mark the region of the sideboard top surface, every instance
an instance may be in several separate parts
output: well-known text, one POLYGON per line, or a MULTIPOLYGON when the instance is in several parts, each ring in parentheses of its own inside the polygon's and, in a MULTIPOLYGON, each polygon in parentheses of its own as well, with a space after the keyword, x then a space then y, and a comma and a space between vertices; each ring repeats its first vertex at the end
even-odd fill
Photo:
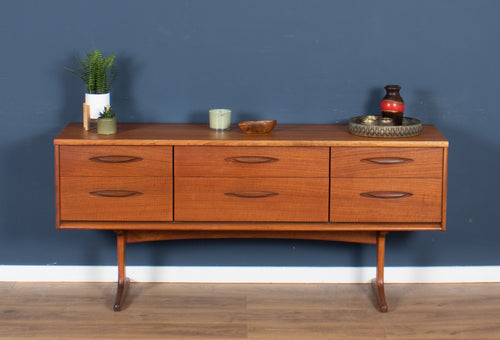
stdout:
POLYGON ((54 144, 59 145, 172 145, 176 146, 191 145, 238 146, 386 146, 403 147, 407 146, 418 147, 448 147, 448 142, 435 126, 425 125, 422 132, 419 136, 403 138, 375 138, 355 136, 349 133, 347 125, 331 124, 278 124, 271 133, 263 134, 245 134, 235 124, 230 131, 218 132, 209 129, 208 124, 137 123, 124 123, 118 124, 117 135, 98 135, 95 129, 88 131, 84 130, 81 123, 70 123, 65 128, 54 140, 54 144))

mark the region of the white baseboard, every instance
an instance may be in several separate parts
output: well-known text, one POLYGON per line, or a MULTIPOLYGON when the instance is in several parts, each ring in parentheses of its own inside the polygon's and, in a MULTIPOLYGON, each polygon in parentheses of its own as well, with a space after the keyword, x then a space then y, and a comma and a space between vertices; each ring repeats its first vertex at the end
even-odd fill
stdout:
MULTIPOLYGON (((375 275, 375 267, 253 267, 239 266, 227 267, 223 266, 207 267, 190 266, 176 267, 127 266, 127 276, 136 282, 190 282, 197 283, 201 282, 210 283, 368 283, 375 275)), ((112 282, 117 280, 117 268, 113 266, 60 266, 56 265, 42 266, 30 266, 0 265, 0 281, 58 282, 112 282)), ((462 282, 500 282, 500 266, 445 266, 441 267, 385 267, 385 283, 427 283, 434 282, 439 283, 462 282)))

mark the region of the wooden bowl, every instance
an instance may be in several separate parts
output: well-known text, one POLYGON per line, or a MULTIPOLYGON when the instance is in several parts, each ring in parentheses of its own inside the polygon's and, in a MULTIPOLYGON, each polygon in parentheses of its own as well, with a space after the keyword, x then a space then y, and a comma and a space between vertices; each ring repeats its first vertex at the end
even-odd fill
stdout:
POLYGON ((259 121, 243 121, 239 123, 238 124, 239 127, 243 132, 248 133, 267 133, 271 131, 275 126, 276 124, 276 120, 263 120, 259 121))

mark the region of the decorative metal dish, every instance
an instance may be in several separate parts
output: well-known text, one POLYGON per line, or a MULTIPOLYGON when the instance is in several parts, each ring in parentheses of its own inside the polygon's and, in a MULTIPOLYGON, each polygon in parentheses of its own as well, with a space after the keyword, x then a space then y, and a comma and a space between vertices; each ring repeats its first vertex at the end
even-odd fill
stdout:
POLYGON ((349 132, 355 135, 369 137, 392 138, 418 136, 422 130, 422 125, 419 119, 407 117, 403 117, 403 124, 399 126, 391 124, 390 117, 388 121, 380 116, 368 116, 360 116, 352 118, 349 123, 349 132))

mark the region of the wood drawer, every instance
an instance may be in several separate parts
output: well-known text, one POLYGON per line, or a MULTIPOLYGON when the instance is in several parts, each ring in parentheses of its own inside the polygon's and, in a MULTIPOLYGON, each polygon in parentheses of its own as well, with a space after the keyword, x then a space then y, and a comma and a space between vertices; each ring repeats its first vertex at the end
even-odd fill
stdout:
POLYGON ((239 222, 243 221, 260 222, 327 222, 329 206, 329 178, 275 178, 271 179, 261 178, 224 178, 177 177, 175 181, 175 208, 174 215, 176 221, 232 221, 239 222))
POLYGON ((109 176, 165 176, 170 177, 172 174, 172 146, 60 146, 60 176, 109 176))
POLYGON ((174 170, 175 176, 190 177, 329 177, 329 147, 228 147, 206 146, 180 146, 175 148, 174 157, 174 170))
POLYGON ((60 220, 105 221, 172 221, 172 177, 63 177, 60 181, 60 220))
POLYGON ((394 179, 338 178, 331 181, 331 222, 404 222, 408 223, 417 222, 441 222, 442 216, 442 183, 440 179, 394 179), (407 197, 402 193, 410 193, 411 195, 407 197))
POLYGON ((385 177, 412 178, 416 177, 423 178, 442 178, 443 174, 443 148, 409 148, 387 147, 333 147, 331 161, 332 177, 385 177))

